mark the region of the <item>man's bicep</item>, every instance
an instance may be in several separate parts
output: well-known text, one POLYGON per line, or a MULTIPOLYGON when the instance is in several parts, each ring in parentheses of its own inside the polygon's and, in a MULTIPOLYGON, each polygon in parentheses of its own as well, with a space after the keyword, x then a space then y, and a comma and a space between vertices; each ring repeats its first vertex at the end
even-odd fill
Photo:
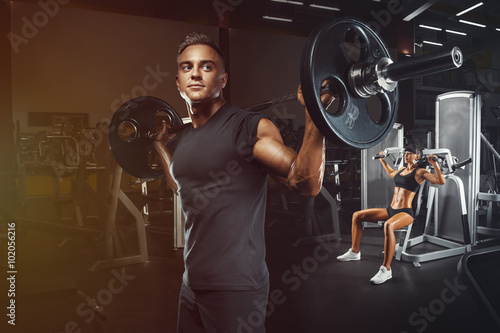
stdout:
POLYGON ((297 154, 295 151, 285 145, 284 144, 280 133, 276 126, 268 119, 264 118, 259 121, 257 130, 256 141, 253 150, 254 158, 265 167, 271 176, 280 182, 285 182, 288 177, 288 174, 291 167, 296 158, 297 154))

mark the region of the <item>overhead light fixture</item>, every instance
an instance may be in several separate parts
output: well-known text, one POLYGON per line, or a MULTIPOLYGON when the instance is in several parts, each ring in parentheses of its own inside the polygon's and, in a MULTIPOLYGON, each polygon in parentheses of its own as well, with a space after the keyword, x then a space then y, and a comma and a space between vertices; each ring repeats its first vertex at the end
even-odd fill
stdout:
POLYGON ((497 28, 494 30, 499 31, 500 31, 500 28, 497 28))
POLYGON ((329 10, 334 11, 340 11, 340 9, 336 7, 332 7, 320 5, 314 4, 310 4, 310 7, 321 9, 329 10))
POLYGON ((438 31, 442 31, 442 28, 431 26, 420 24, 419 27, 432 30, 438 31))
POLYGON ((293 22, 292 19, 279 17, 269 16, 265 15, 267 16, 263 16, 264 19, 271 20, 286 22, 293 22))
POLYGON ((467 34, 468 33, 452 30, 446 29, 445 31, 448 33, 459 35, 466 36, 467 34))
POLYGON ((486 27, 486 25, 474 22, 463 20, 459 20, 460 23, 462 23, 471 25, 484 28, 486 27))
POLYGON ((443 44, 441 43, 429 41, 424 40, 423 42, 424 44, 428 44, 438 46, 443 46, 443 44))
POLYGON ((279 0, 270 0, 274 2, 285 3, 296 5, 302 5, 305 3, 296 1, 279 0))
POLYGON ((474 9, 483 5, 483 2, 479 2, 481 3, 477 3, 477 4, 470 7, 456 14, 456 16, 460 16, 474 9))

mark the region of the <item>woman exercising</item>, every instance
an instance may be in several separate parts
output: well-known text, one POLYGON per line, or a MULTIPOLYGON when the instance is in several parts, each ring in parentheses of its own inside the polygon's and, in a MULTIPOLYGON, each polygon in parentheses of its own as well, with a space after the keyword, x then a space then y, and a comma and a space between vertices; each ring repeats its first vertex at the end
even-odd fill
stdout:
POLYGON ((435 155, 431 154, 427 157, 427 161, 433 166, 435 173, 434 175, 424 168, 419 168, 416 162, 420 157, 420 149, 414 145, 405 146, 404 158, 405 166, 398 170, 394 170, 381 158, 382 165, 390 177, 394 179, 395 186, 393 198, 391 204, 386 208, 374 208, 358 211, 353 214, 352 221, 352 247, 344 254, 337 257, 337 260, 342 261, 360 260, 360 243, 363 231, 362 222, 371 222, 386 221, 384 225, 384 233, 385 237, 384 248, 384 261, 378 272, 370 281, 374 284, 380 284, 392 278, 392 273, 390 265, 395 251, 396 241, 394 231, 409 225, 413 222, 414 214, 412 207, 412 202, 419 186, 425 180, 435 184, 445 184, 445 178, 436 161, 435 155))

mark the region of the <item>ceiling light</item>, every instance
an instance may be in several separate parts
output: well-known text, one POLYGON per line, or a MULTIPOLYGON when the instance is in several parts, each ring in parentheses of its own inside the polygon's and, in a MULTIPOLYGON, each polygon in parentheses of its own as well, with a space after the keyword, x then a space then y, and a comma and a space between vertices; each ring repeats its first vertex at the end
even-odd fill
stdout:
POLYGON ((468 33, 452 30, 446 29, 445 31, 449 33, 455 34, 458 35, 466 36, 467 34, 468 33))
POLYGON ((278 17, 270 16, 266 16, 268 15, 262 17, 264 18, 264 19, 280 21, 287 22, 292 22, 292 19, 278 17))
POLYGON ((438 46, 443 46, 443 44, 441 43, 429 41, 424 40, 423 42, 424 44, 428 44, 438 46))
POLYGON ((320 5, 314 4, 310 4, 310 7, 321 9, 336 11, 340 11, 340 9, 336 7, 332 7, 320 5))
POLYGON ((270 1, 276 2, 285 3, 297 5, 302 5, 305 3, 296 1, 279 0, 272 0, 270 1))
POLYGON ((483 2, 481 2, 477 4, 456 14, 456 16, 460 16, 474 9, 483 5, 483 2))
POLYGON ((442 28, 425 25, 421 24, 418 26, 422 28, 438 31, 441 31, 442 29, 442 28))
POLYGON ((500 31, 500 28, 496 28, 496 31, 500 31))
POLYGON ((487 26, 483 24, 482 24, 469 21, 463 20, 459 20, 459 22, 466 24, 467 24, 479 27, 485 28, 487 26))

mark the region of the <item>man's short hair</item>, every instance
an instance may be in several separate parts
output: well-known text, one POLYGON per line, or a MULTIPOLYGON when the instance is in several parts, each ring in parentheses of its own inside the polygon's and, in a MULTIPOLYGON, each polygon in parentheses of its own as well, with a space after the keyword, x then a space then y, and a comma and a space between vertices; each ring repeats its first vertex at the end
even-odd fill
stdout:
POLYGON ((206 45, 214 49, 221 59, 223 64, 223 69, 225 69, 226 62, 226 58, 224 53, 214 41, 206 35, 200 33, 192 32, 186 35, 179 45, 177 56, 177 63, 180 56, 183 51, 188 47, 194 45, 206 45))

